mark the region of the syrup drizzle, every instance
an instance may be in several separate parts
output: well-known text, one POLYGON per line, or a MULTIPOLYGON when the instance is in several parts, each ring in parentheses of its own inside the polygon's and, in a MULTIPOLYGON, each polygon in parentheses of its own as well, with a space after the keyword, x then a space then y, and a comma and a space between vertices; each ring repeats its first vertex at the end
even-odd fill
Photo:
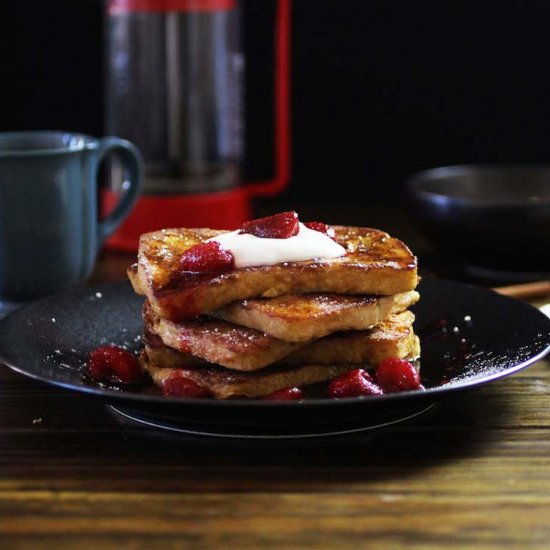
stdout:
POLYGON ((457 318, 450 316, 441 318, 417 331, 421 343, 422 357, 417 363, 420 367, 420 372, 423 385, 427 388, 440 386, 448 383, 459 375, 465 373, 469 360, 476 354, 476 344, 470 340, 469 334, 473 324, 472 317, 468 315, 461 318, 457 318))

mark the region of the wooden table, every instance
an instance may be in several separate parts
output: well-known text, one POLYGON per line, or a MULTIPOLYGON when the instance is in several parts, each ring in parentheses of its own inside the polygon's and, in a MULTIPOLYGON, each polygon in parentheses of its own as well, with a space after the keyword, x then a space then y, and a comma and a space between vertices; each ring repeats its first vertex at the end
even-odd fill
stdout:
MULTIPOLYGON (((381 431, 374 435, 310 441, 253 442, 173 435, 121 421, 94 399, 38 383, 0 367, 0 548, 59 549, 115 548, 148 549, 185 548, 285 548, 424 548, 550 548, 550 365, 543 361, 516 375, 445 400, 418 420, 381 431)), ((111 280, 120 278, 130 257, 111 253, 101 257, 94 279, 111 280)))

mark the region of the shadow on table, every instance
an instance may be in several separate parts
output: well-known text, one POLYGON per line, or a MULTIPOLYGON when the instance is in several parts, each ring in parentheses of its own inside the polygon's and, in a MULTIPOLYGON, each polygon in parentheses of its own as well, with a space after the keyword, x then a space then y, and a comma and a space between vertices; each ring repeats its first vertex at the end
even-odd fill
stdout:
POLYGON ((398 425, 361 434, 306 439, 268 440, 224 439, 200 436, 190 436, 144 429, 134 431, 136 426, 122 419, 116 420, 132 430, 128 435, 127 444, 143 445, 145 435, 151 448, 148 454, 152 461, 166 462, 166 453, 171 453, 170 467, 180 465, 186 468, 194 466, 208 470, 209 482, 230 482, 226 472, 231 471, 231 479, 243 478, 261 484, 263 479, 272 489, 274 484, 303 483, 318 480, 323 475, 323 483, 350 481, 364 481, 396 475, 406 475, 447 462, 486 453, 493 442, 499 440, 499 420, 507 415, 507 402, 485 390, 464 393, 439 403, 421 416, 398 425))
POLYGON ((0 407, 0 428, 3 451, 0 461, 4 479, 32 480, 39 479, 48 487, 48 480, 58 488, 63 480, 92 491, 129 487, 135 490, 158 490, 203 492, 216 489, 235 491, 246 489, 278 491, 302 488, 312 490, 336 483, 370 482, 379 479, 403 478, 448 462, 506 452, 505 429, 514 415, 514 402, 502 397, 502 383, 461 393, 448 398, 415 419, 363 434, 308 439, 252 440, 191 436, 145 427, 117 416, 96 400, 53 388, 44 393, 42 384, 24 384, 28 394, 35 387, 36 395, 22 396, 17 390, 21 380, 13 377, 13 387, 6 390, 7 401, 0 407), (35 424, 39 410, 49 411, 35 424))

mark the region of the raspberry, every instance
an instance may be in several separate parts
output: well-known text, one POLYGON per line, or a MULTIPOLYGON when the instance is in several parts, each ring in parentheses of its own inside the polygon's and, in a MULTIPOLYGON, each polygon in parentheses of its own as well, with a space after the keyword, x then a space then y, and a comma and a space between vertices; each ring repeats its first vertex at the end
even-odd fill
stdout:
POLYGON ((229 270, 234 267, 234 258, 231 252, 224 249, 218 241, 209 241, 192 246, 183 253, 180 260, 180 268, 182 271, 199 273, 217 273, 229 270))
POLYGON ((374 381, 370 375, 364 369, 355 369, 344 373, 331 380, 328 387, 328 393, 329 397, 351 397, 371 395, 382 395, 383 391, 374 381))
POLYGON ((285 239, 298 234, 299 229, 298 214, 293 211, 289 211, 250 221, 245 223, 240 230, 240 233, 246 233, 254 235, 261 238, 268 238, 285 239))
POLYGON ((303 399, 303 393, 301 389, 297 387, 290 387, 292 388, 287 388, 276 391, 269 395, 263 397, 264 400, 282 401, 299 400, 303 399))
POLYGON ((417 371, 409 361, 397 358, 387 358, 378 365, 375 375, 377 383, 382 387, 384 391, 389 393, 420 389, 423 388, 420 382, 420 377, 417 371))
POLYGON ((317 231, 326 235, 334 240, 335 238, 335 231, 333 228, 322 222, 318 222, 314 221, 315 222, 307 222, 303 224, 308 228, 317 231))
POLYGON ((143 373, 138 361, 134 355, 124 349, 114 346, 105 346, 95 349, 90 353, 86 367, 87 373, 92 377, 98 380, 123 383, 128 384, 136 381, 142 377, 143 373))
POLYGON ((172 375, 162 383, 162 393, 166 396, 197 398, 207 398, 212 396, 211 392, 206 388, 198 384, 192 380, 181 376, 172 375))

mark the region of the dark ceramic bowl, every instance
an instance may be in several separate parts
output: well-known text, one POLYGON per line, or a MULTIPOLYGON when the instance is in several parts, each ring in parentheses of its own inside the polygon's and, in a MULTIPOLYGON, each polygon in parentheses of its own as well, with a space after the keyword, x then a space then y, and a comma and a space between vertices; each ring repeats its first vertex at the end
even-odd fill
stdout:
POLYGON ((550 166, 538 165, 462 165, 430 169, 413 175, 407 182, 408 203, 412 217, 424 234, 437 248, 440 253, 482 268, 529 272, 550 272, 550 166))

